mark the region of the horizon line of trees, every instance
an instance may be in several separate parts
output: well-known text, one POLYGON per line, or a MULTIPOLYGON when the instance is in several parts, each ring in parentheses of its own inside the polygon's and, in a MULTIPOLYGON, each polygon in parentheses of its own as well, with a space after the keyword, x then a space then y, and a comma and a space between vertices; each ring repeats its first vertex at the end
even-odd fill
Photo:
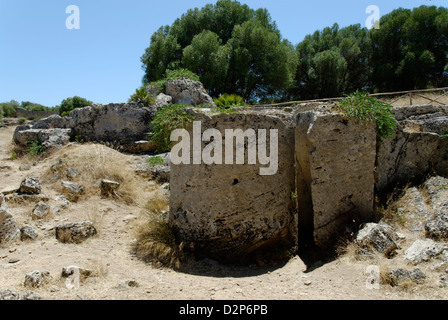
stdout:
POLYGON ((341 96, 360 90, 372 93, 443 87, 448 86, 448 8, 423 5, 412 10, 399 8, 380 18, 380 29, 368 29, 357 24, 342 28, 335 24, 306 36, 303 41, 295 46, 283 37, 266 9, 254 10, 234 0, 219 0, 214 4, 209 4, 200 9, 190 9, 170 26, 162 26, 152 35, 150 44, 141 58, 142 66, 145 72, 142 82, 148 84, 164 78, 167 71, 184 68, 198 75, 211 96, 217 97, 225 93, 241 95, 246 101, 272 102, 277 101, 317 99, 341 96))

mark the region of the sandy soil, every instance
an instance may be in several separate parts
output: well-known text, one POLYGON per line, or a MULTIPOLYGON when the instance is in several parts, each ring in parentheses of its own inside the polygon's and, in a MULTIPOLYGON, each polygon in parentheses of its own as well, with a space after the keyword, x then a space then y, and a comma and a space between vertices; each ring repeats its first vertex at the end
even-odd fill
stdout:
MULTIPOLYGON (((135 230, 144 217, 145 204, 160 186, 146 178, 126 173, 133 184, 127 187, 130 193, 135 188, 137 202, 104 199, 94 192, 77 203, 71 203, 68 208, 58 213, 52 213, 44 220, 37 221, 30 219, 34 203, 8 204, 19 226, 30 225, 38 230, 39 238, 31 242, 16 241, 0 245, 0 288, 12 288, 22 294, 29 290, 23 285, 26 274, 36 270, 48 270, 52 276, 52 280, 41 288, 32 290, 44 299, 53 300, 72 300, 76 299, 91 300, 190 300, 279 300, 336 299, 340 300, 417 299, 447 299, 448 289, 440 289, 431 285, 419 286, 404 290, 381 285, 379 289, 368 289, 366 268, 377 261, 357 261, 349 254, 330 261, 310 263, 307 255, 296 256, 285 264, 272 267, 240 266, 223 266, 207 260, 196 262, 188 273, 176 272, 170 269, 156 268, 141 261, 132 255, 131 246, 135 238, 135 230), (64 222, 78 222, 92 219, 98 230, 98 235, 81 244, 62 244, 55 239, 53 227, 64 222), (96 275, 83 281, 77 290, 66 288, 65 281, 60 275, 63 267, 75 265, 93 270, 96 275), (128 286, 129 280, 134 280, 137 286, 128 286)), ((54 199, 59 195, 56 181, 48 178, 49 167, 61 158, 69 161, 81 171, 86 170, 88 163, 77 163, 88 153, 95 155, 105 167, 121 166, 123 172, 133 172, 133 166, 139 157, 119 154, 111 149, 97 145, 72 145, 54 153, 46 159, 35 162, 28 171, 18 171, 21 164, 32 163, 37 160, 26 158, 10 160, 10 146, 14 127, 0 128, 0 167, 9 165, 11 169, 0 169, 0 191, 10 186, 17 187, 25 176, 35 176, 42 180, 43 192, 54 199)), ((92 181, 81 175, 87 184, 92 181)), ((55 199, 48 203, 54 208, 55 199)), ((90 189, 95 189, 96 183, 90 189)))

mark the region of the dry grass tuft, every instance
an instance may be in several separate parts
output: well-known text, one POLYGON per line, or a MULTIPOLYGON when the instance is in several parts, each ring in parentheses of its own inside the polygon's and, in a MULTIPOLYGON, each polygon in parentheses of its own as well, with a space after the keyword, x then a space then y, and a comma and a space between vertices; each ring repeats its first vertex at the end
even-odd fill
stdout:
POLYGON ((168 200, 161 192, 156 192, 151 200, 146 203, 145 208, 145 222, 138 226, 136 230, 136 242, 133 247, 133 253, 140 259, 157 267, 167 267, 177 270, 181 269, 182 265, 188 260, 184 250, 185 245, 183 243, 179 244, 176 238, 174 229, 169 224, 164 216, 165 210, 167 210, 169 205, 168 200))
POLYGON ((84 197, 101 196, 100 185, 102 179, 115 181, 121 184, 114 199, 124 203, 134 205, 146 197, 147 193, 153 191, 151 185, 136 176, 134 170, 134 163, 128 159, 129 157, 114 150, 99 144, 88 143, 86 144, 75 144, 63 149, 58 155, 58 159, 54 160, 54 165, 45 172, 42 178, 42 183, 49 184, 55 191, 61 191, 60 181, 64 179, 80 185, 85 188, 84 197), (73 176, 69 175, 68 169, 76 169, 80 174, 73 176))

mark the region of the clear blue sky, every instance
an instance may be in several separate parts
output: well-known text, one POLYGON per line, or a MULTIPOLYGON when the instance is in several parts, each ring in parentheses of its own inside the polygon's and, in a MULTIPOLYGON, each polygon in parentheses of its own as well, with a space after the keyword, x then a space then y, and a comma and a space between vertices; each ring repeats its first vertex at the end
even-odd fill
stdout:
MULTIPOLYGON (((190 8, 201 7, 215 0, 62 0, 0 0, 0 102, 14 100, 35 102, 48 106, 58 105, 65 98, 78 95, 98 103, 126 102, 128 97, 140 86, 143 74, 140 58, 150 43, 150 36, 162 25, 169 25, 190 8), (70 30, 66 29, 66 20, 69 16, 65 10, 70 5, 77 5, 80 11, 80 30, 70 30)), ((422 5, 448 6, 445 0, 240 0, 253 8, 267 8, 276 22, 283 36, 294 44, 301 42, 306 35, 337 22, 342 27, 352 24, 361 23, 364 27, 367 19, 366 8, 370 5, 377 5, 382 16, 399 7, 412 8, 422 5)))

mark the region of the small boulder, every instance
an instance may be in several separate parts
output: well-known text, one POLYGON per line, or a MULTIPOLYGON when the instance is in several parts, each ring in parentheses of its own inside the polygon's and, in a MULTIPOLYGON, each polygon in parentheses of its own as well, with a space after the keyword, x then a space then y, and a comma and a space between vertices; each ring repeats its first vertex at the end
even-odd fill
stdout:
POLYGON ((40 271, 34 271, 26 275, 25 278, 24 286, 28 288, 39 288, 51 279, 52 279, 52 277, 48 271, 44 270, 40 271))
POLYGON ((56 203, 52 211, 56 214, 67 208, 70 204, 70 201, 64 196, 59 196, 55 199, 56 203))
POLYGON ((32 215, 32 219, 35 220, 43 219, 44 218, 49 214, 50 210, 50 206, 44 202, 39 202, 35 207, 33 210, 32 215))
POLYGON ((73 201, 74 202, 78 201, 80 197, 84 192, 84 187, 80 186, 76 184, 64 181, 62 181, 61 184, 63 189, 63 193, 69 201, 73 201))
POLYGON ((33 177, 27 177, 22 181, 19 189, 19 193, 32 195, 36 194, 40 194, 42 190, 42 188, 38 179, 33 177))
POLYGON ((21 241, 32 240, 33 240, 37 239, 38 235, 37 231, 32 227, 30 226, 24 226, 20 229, 20 233, 21 241))
POLYGON ((97 234, 97 231, 94 226, 92 222, 88 221, 87 222, 75 223, 69 223, 64 225, 58 226, 55 229, 56 239, 63 243, 73 243, 77 244, 81 243, 87 239, 97 234))
POLYGON ((0 301, 12 301, 19 300, 20 298, 20 296, 18 292, 14 290, 7 288, 0 288, 0 301))
POLYGON ((20 231, 15 220, 6 205, 6 201, 5 203, 4 201, 0 207, 0 243, 8 241, 17 239, 20 235, 20 231))
POLYGON ((398 237, 389 225, 383 224, 367 223, 365 227, 358 232, 356 239, 357 244, 362 248, 368 249, 372 248, 388 257, 394 255, 399 247, 395 241, 398 237))
POLYGON ((23 295, 22 296, 20 300, 31 301, 38 300, 42 300, 42 297, 38 294, 34 292, 30 291, 28 291, 23 295))
POLYGON ((162 108, 162 107, 167 105, 171 105, 173 101, 173 99, 171 96, 161 93, 157 96, 156 100, 155 105, 157 108, 162 108))
POLYGON ((424 261, 429 261, 430 259, 439 255, 448 248, 443 245, 439 244, 430 239, 426 240, 418 240, 413 243, 410 248, 407 249, 404 254, 405 258, 406 259, 414 264, 420 263, 424 261))
POLYGON ((434 216, 432 219, 428 220, 425 226, 426 236, 435 240, 440 240, 448 238, 448 201, 445 200, 436 208, 434 216))
POLYGON ((394 269, 389 272, 388 277, 391 286, 398 286, 409 280, 413 281, 414 283, 421 284, 426 279, 426 275, 419 269, 414 269, 413 271, 401 269, 394 269))

